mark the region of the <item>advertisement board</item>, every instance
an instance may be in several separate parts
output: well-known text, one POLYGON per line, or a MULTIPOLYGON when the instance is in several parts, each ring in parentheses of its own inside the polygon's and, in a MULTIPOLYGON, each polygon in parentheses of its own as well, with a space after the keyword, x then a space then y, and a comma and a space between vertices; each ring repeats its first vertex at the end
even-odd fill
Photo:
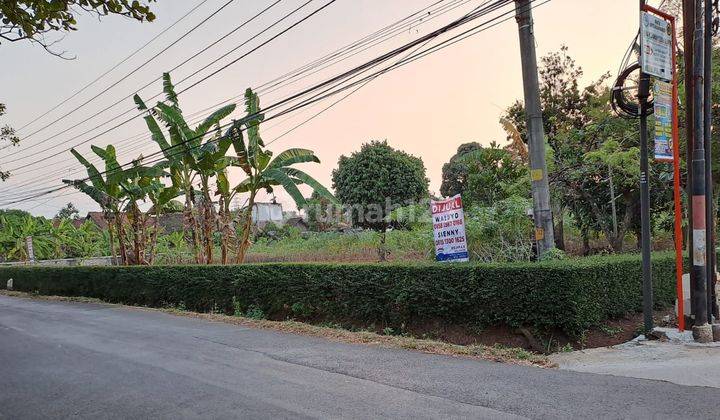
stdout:
POLYGON ((448 262, 465 262, 469 260, 465 231, 464 213, 461 196, 457 195, 448 199, 439 201, 432 201, 430 202, 433 225, 435 248, 437 261, 448 262))
POLYGON ((672 43, 673 37, 671 26, 669 22, 661 17, 649 12, 642 12, 641 17, 641 53, 640 62, 643 72, 666 81, 671 81, 673 76, 672 63, 672 43))
POLYGON ((660 81, 655 79, 653 90, 654 102, 654 115, 655 119, 654 152, 655 159, 659 161, 669 162, 673 162, 673 111, 672 100, 673 88, 672 84, 660 81))

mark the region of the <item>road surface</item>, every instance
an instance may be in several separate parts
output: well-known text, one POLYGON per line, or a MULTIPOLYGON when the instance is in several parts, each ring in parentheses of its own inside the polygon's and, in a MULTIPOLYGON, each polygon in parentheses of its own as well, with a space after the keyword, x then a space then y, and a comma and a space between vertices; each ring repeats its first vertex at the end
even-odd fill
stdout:
POLYGON ((0 418, 14 419, 55 418, 369 418, 719 418, 720 389, 683 386, 665 382, 501 364, 360 345, 353 345, 154 312, 96 304, 38 301, 0 296, 0 418))

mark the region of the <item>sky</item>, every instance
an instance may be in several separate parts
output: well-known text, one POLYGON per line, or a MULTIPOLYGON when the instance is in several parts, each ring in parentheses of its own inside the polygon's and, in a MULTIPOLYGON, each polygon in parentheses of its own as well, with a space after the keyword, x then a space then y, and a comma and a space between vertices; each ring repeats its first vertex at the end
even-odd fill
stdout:
MULTIPOLYGON (((339 99, 342 95, 266 123, 261 128, 262 136, 276 154, 290 147, 313 149, 322 162, 301 167, 326 186, 331 186, 331 173, 341 155, 349 155, 370 140, 386 140, 392 146, 423 159, 432 191, 439 192, 442 166, 463 142, 477 141, 482 144, 505 141, 505 135, 498 121, 504 109, 523 96, 517 24, 511 19, 443 50, 378 77, 358 91, 286 135, 272 141, 339 99)), ((192 73, 253 36, 307 0, 283 0, 260 17, 210 49, 209 44, 271 4, 272 0, 235 0, 207 22, 148 63, 142 65, 229 0, 206 0, 193 12, 110 73, 65 104, 20 131, 21 146, 0 150, 0 168, 13 171, 13 178, 0 185, 3 202, 61 186, 61 178, 76 179, 86 175, 68 149, 74 146, 84 155, 91 156, 90 145, 115 144, 122 163, 160 150, 148 137, 146 126, 133 110, 132 93, 186 59, 193 59, 170 74, 179 90, 253 48, 326 2, 314 0, 287 20, 193 77, 192 73), (115 83, 111 89, 71 113, 74 109, 115 83), (121 99, 121 103, 85 122, 90 117, 121 99), (116 84, 123 77, 139 67, 131 76, 116 84)), ((114 17, 79 16, 77 29, 53 47, 77 58, 63 61, 26 42, 0 44, 0 102, 7 104, 7 114, 0 118, 0 125, 10 124, 18 129, 75 93, 167 28, 200 3, 196 0, 161 0, 151 5, 158 18, 150 24, 114 17)), ((180 94, 180 104, 186 116, 243 93, 247 87, 257 87, 432 4, 434 0, 338 0, 304 22, 206 81, 180 94)), ((538 58, 567 44, 570 54, 585 71, 583 81, 588 84, 608 71, 614 74, 638 26, 637 0, 552 0, 533 9, 538 58)), ((280 89, 261 91, 261 103, 270 104, 411 41, 467 13, 486 0, 444 0, 445 5, 457 1, 458 7, 443 14, 437 13, 364 52, 280 89)), ((51 217, 67 202, 72 202, 84 213, 99 207, 80 193, 66 190, 8 206, 51 217)), ((161 91, 160 80, 137 92, 151 105, 158 101, 149 99, 161 91)), ((287 211, 295 207, 284 191, 275 194, 287 211)), ((240 98, 232 118, 239 118, 245 113, 240 98)), ((232 173, 233 181, 241 181, 240 173, 232 173)), ((493 14, 510 13, 510 7, 493 14)))

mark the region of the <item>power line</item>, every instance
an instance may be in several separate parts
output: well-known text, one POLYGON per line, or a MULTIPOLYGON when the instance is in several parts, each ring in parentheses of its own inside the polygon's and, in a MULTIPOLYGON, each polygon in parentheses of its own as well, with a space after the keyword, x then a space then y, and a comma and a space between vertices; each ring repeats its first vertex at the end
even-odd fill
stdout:
MULTIPOLYGON (((361 72, 378 64, 413 47, 426 42, 472 20, 498 9, 508 3, 512 0, 499 0, 483 9, 470 14, 447 25, 421 38, 394 50, 356 68, 354 73, 361 72)), ((319 94, 326 94, 322 97, 308 100, 303 104, 296 105, 289 110, 285 110, 266 119, 265 121, 269 121, 282 115, 313 103, 326 97, 347 89, 358 83, 364 82, 367 78, 329 93, 323 92, 319 94)), ((324 87, 337 81, 342 82, 343 76, 351 73, 353 70, 333 78, 328 81, 319 84, 312 88, 263 109, 262 112, 264 113, 271 109, 279 106, 299 96, 303 96, 308 91, 316 90, 319 88, 324 87)), ((148 156, 149 157, 160 154, 164 154, 168 150, 181 146, 196 139, 192 138, 178 144, 163 149, 148 156)), ((402 64, 406 64, 409 60, 404 60, 367 77, 372 78, 384 73, 402 64)), ((70 187, 66 185, 41 193, 35 196, 42 196, 70 187)), ((257 117, 257 114, 244 117, 241 121, 247 121, 257 117)), ((151 164, 163 161, 163 157, 154 161, 147 162, 143 160, 144 164, 151 164)), ((23 200, 23 199, 3 204, 6 205, 13 204, 23 200)), ((130 164, 136 163, 131 161, 129 164, 122 165, 119 169, 130 164)), ((168 156, 170 157, 181 154, 185 151, 168 156)), ((235 122, 222 126, 226 127, 235 123, 235 122)), ((477 29, 488 22, 478 25, 477 29)), ((109 171, 100 172, 100 174, 108 173, 109 171)), ((80 182, 90 179, 86 178, 80 182)), ((465 31, 462 35, 470 31, 465 31)), ((453 37, 450 41, 458 37, 453 37)))
POLYGON ((36 130, 28 135, 24 136, 25 140, 49 127, 82 108, 89 103, 100 97, 109 90, 128 78, 133 74, 138 71, 168 50, 197 29, 206 23, 228 6, 235 0, 228 0, 228 1, 192 28, 159 52, 157 53, 127 74, 97 94, 65 114, 59 117, 50 123, 36 130))
MULTIPOLYGON (((485 9, 458 20, 411 43, 405 46, 392 51, 355 69, 354 73, 370 68, 369 63, 375 62, 375 65, 409 49, 420 44, 420 42, 426 42, 448 31, 497 9, 509 3, 509 0, 504 1, 497 1, 485 9)), ((408 63, 443 48, 440 48, 440 46, 447 44, 451 41, 458 42, 458 37, 468 34, 471 31, 476 31, 472 34, 479 32, 475 30, 499 18, 497 17, 487 22, 481 24, 472 29, 450 39, 437 46, 432 47, 417 54, 414 54, 406 59, 399 62, 368 76, 368 78, 359 81, 330 93, 326 93, 325 96, 294 106, 290 109, 278 113, 265 120, 266 121, 276 118, 288 112, 291 112, 302 107, 307 106, 330 95, 335 94, 356 84, 361 83, 369 78, 374 78, 381 74, 408 63)), ((347 72, 342 75, 331 79, 315 86, 315 87, 295 95, 287 99, 274 104, 267 108, 263 109, 263 112, 288 102, 290 100, 309 91, 316 90, 321 87, 327 86, 328 84, 341 79, 343 76, 351 72, 347 72)), ((148 157, 162 153, 172 148, 180 146, 179 144, 165 149, 150 155, 148 157)), ((48 194, 58 190, 57 189, 46 192, 40 195, 48 194)), ((249 116, 246 119, 252 118, 256 116, 249 116)), ((150 164, 155 162, 146 162, 150 164)), ((14 202, 5 204, 13 204, 14 202)))
POLYGON ((174 22, 163 30, 112 67, 106 71, 62 101, 42 114, 36 117, 18 129, 17 131, 21 131, 74 98, 126 62, 159 38, 186 18, 209 0, 203 0, 196 5, 174 22))
MULTIPOLYGON (((219 70, 197 81, 193 85, 178 92, 178 94, 182 93, 214 76, 220 72, 241 59, 246 57, 301 23, 318 12, 336 1, 332 0, 313 12, 292 25, 241 56, 219 70)), ((302 8, 313 0, 308 0, 302 5, 284 16, 254 36, 249 40, 244 42, 240 46, 244 45, 284 20, 302 8)), ((86 119, 54 135, 47 138, 39 143, 43 143, 63 134, 72 129, 93 118, 108 109, 121 102, 121 100, 86 119)), ((97 129, 108 123, 132 112, 136 110, 134 107, 124 112, 99 125, 94 127, 67 140, 68 141, 76 139, 97 129)), ((124 125, 143 114, 139 113, 105 131, 82 142, 73 147, 83 144, 124 125)), ((184 78, 179 83, 185 81, 216 62, 216 60, 184 78)), ((28 156, 23 156, 2 163, 5 165, 25 159, 28 156)), ((48 156, 47 158, 53 157, 70 149, 66 149, 58 153, 48 156)), ((158 93, 147 100, 155 99, 163 93, 158 93)), ((35 144, 22 150, 23 152, 37 145, 35 144)), ((50 146, 47 150, 60 146, 60 143, 54 146, 50 146)), ((20 152, 21 151, 6 155, 11 156, 20 152)), ((122 100, 132 97, 134 95, 130 95, 122 100)), ((238 48, 236 46, 231 52, 238 48)), ((225 57, 228 53, 221 57, 225 57)))
MULTIPOLYGON (((322 83, 269 106, 263 109, 263 112, 276 108, 304 95, 308 93, 330 85, 336 82, 340 82, 349 76, 369 68, 410 49, 415 46, 434 38, 471 20, 495 10, 507 4, 511 0, 498 0, 486 9, 484 9, 482 14, 477 14, 469 15, 404 46, 394 50, 364 64, 322 83)), ((266 119, 266 121, 278 117, 308 104, 308 103, 293 106, 290 110, 286 110, 266 119)), ((165 149, 147 156, 148 157, 162 153, 170 149, 178 147, 188 141, 172 146, 165 149)), ((386 72, 386 69, 369 77, 386 72)), ((253 117, 249 115, 246 119, 253 117)), ((327 90, 321 93, 326 93, 327 90)))
MULTIPOLYGON (((387 30, 395 28, 395 35, 391 32, 387 35, 397 36, 398 32, 402 30, 407 26, 411 26, 415 23, 422 24, 427 22, 451 10, 456 8, 461 5, 466 3, 471 0, 455 0, 447 5, 439 7, 433 10, 428 11, 426 10, 430 9, 445 0, 440 0, 398 21, 359 40, 324 57, 308 64, 293 72, 288 73, 265 84, 263 86, 267 85, 272 82, 276 82, 274 86, 278 84, 277 81, 288 75, 297 74, 306 69, 310 70, 313 68, 313 64, 321 64, 335 57, 341 57, 349 52, 352 52, 352 48, 347 48, 362 46, 364 41, 371 41, 387 32, 387 30), (414 16, 420 16, 414 19, 416 20, 411 20, 406 25, 398 27, 401 24, 412 18, 414 16), (427 15, 420 14, 427 11, 427 15)), ((103 125, 104 123, 99 126, 93 128, 85 132, 71 138, 70 140, 74 139, 91 132, 103 125)), ((344 60, 365 50, 370 47, 367 47, 362 50, 354 52, 349 56, 339 59, 336 63, 344 60)), ((376 45, 387 40, 387 39, 381 39, 370 46, 376 45)), ((116 118, 128 113, 134 110, 134 108, 118 116, 116 118)), ((264 89, 261 88, 257 89, 258 93, 263 93, 264 89)), ((303 78, 307 77, 312 74, 317 72, 318 70, 302 77, 303 78)), ((97 137, 98 136, 93 136, 92 138, 85 141, 85 143, 97 137)), ((230 100, 235 99, 231 97, 231 99, 221 102, 221 104, 230 100)), ((290 81, 285 81, 285 85, 290 84, 290 81)), ((275 4, 271 4, 268 8, 273 6, 275 4)), ((276 87, 273 91, 278 89, 280 87, 276 87)), ((47 158, 51 158, 58 155, 55 155, 47 158)), ((22 160, 20 159, 15 159, 14 161, 22 160)), ((154 98, 160 95, 155 95, 154 98)), ((148 86, 147 84, 143 88, 148 86)), ((223 57, 227 55, 226 53, 223 57)), ((110 107, 104 109, 106 110, 110 107)), ((323 67, 327 68, 328 66, 323 67)))

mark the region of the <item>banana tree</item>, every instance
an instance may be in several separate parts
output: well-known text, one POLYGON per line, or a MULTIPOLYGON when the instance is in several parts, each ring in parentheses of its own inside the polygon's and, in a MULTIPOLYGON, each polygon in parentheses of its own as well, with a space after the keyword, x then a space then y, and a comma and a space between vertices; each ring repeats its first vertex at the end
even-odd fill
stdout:
POLYGON ((115 237, 119 245, 120 263, 126 265, 133 263, 140 264, 145 263, 146 223, 144 215, 138 206, 138 201, 144 201, 148 195, 149 185, 156 179, 165 175, 165 168, 168 162, 162 162, 150 167, 142 166, 136 160, 130 168, 124 169, 118 164, 115 148, 110 144, 104 149, 93 145, 91 150, 105 162, 104 178, 95 166, 75 150, 71 148, 71 153, 86 167, 90 184, 83 180, 63 180, 64 183, 71 185, 87 195, 100 205, 108 224, 108 232, 110 236, 110 247, 112 258, 115 259, 115 237), (131 222, 132 229, 128 232, 125 228, 126 219, 131 222), (133 255, 128 253, 128 241, 132 241, 133 255))
POLYGON ((125 193, 120 186, 120 178, 117 173, 121 167, 117 164, 115 148, 109 144, 104 150, 96 146, 91 146, 94 152, 100 151, 104 159, 106 177, 102 176, 97 168, 73 148, 71 152, 82 165, 87 169, 89 184, 84 180, 63 180, 64 183, 71 185, 91 198, 100 206, 104 217, 108 224, 108 229, 111 257, 116 264, 127 264, 127 251, 125 246, 123 221, 120 212, 120 205, 124 198, 125 193), (118 239, 120 261, 116 259, 115 237, 118 239))
MULTIPOLYGON (((273 159, 271 151, 265 149, 265 145, 261 137, 259 127, 265 116, 261 113, 258 95, 248 88, 245 93, 246 110, 247 116, 231 126, 225 136, 231 141, 236 155, 229 160, 230 165, 241 168, 246 178, 234 187, 229 195, 248 193, 247 204, 241 215, 241 232, 237 248, 236 263, 242 263, 250 246, 249 236, 252 224, 252 211, 258 192, 264 189, 269 193, 276 187, 283 187, 300 209, 306 205, 305 199, 297 185, 305 184, 311 187, 320 196, 337 203, 336 199, 323 185, 306 173, 290 166, 300 163, 320 162, 314 152, 308 149, 294 148, 283 151, 273 159)), ((227 193, 225 186, 219 186, 220 193, 227 193)))
POLYGON ((151 212, 144 213, 140 210, 139 203, 150 200, 159 204, 155 209, 156 210, 164 203, 177 196, 173 188, 165 189, 160 179, 166 175, 165 170, 169 163, 164 161, 149 167, 140 165, 139 160, 135 160, 131 167, 123 171, 124 177, 121 186, 128 196, 125 212, 132 227, 130 236, 133 246, 133 259, 135 264, 145 265, 152 261, 153 239, 156 234, 155 232, 149 233, 151 212), (150 257, 145 249, 150 241, 150 257))
POLYGON ((52 233, 52 224, 48 221, 41 218, 37 218, 27 215, 20 217, 15 217, 4 215, 0 215, 0 253, 6 260, 13 261, 27 261, 29 257, 25 239, 29 236, 33 236, 33 246, 36 258, 41 259, 51 258, 55 256, 56 251, 60 244, 58 240, 52 233))
POLYGON ((153 264, 157 247, 158 236, 160 232, 160 228, 159 221, 162 216, 164 210, 172 200, 179 195, 179 190, 175 185, 167 186, 156 178, 151 178, 144 188, 147 194, 148 198, 152 203, 152 207, 148 210, 147 214, 152 215, 153 225, 149 246, 149 264, 153 264))
POLYGON ((135 94, 135 101, 140 111, 148 111, 145 120, 155 142, 159 145, 170 165, 171 176, 173 183, 185 196, 185 220, 192 233, 192 239, 197 263, 213 263, 213 228, 215 224, 215 211, 210 190, 210 180, 224 164, 224 157, 229 147, 229 142, 221 142, 217 136, 204 142, 205 138, 213 127, 217 127, 222 120, 235 110, 235 104, 223 106, 211 114, 194 129, 190 128, 183 115, 169 74, 165 73, 163 77, 163 88, 166 98, 166 102, 158 102, 154 108, 149 109, 139 96, 135 94), (168 141, 155 117, 165 125, 169 136, 168 141), (199 200, 201 204, 201 222, 198 222, 196 204, 199 200), (194 185, 197 180, 200 186, 200 197, 196 197, 194 185))

